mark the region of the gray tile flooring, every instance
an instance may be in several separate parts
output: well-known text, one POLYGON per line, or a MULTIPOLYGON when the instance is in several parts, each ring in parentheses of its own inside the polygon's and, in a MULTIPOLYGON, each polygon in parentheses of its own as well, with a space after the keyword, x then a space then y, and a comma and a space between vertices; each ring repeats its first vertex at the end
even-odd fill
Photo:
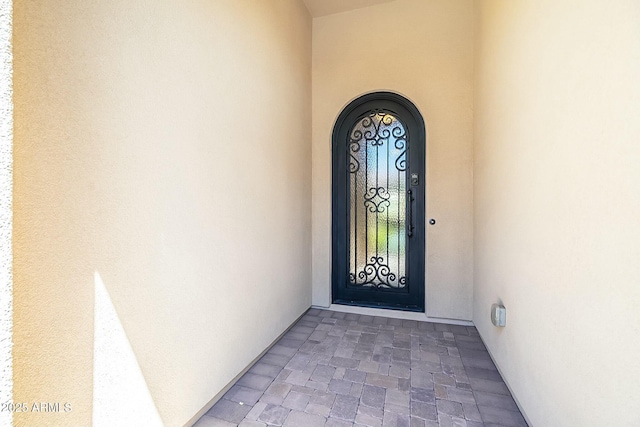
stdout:
POLYGON ((471 327, 377 317, 314 309, 310 309, 197 423, 195 427, 263 427, 267 426, 324 427, 528 427, 489 356, 475 328, 471 327))

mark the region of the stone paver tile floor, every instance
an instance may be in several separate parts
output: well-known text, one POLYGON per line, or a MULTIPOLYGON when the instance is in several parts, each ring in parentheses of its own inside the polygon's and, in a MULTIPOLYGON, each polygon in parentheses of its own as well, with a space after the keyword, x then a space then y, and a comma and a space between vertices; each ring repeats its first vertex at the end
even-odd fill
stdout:
POLYGON ((196 423, 195 427, 264 427, 269 426, 318 427, 528 427, 474 327, 385 318, 315 309, 311 309, 196 423))

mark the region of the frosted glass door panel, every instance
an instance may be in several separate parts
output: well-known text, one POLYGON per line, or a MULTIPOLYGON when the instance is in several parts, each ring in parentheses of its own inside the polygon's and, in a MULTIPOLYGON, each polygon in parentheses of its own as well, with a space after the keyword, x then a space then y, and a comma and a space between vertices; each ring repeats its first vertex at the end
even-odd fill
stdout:
POLYGON ((357 121, 350 132, 348 145, 349 159, 349 269, 349 286, 394 289, 406 287, 406 228, 407 190, 406 186, 407 154, 408 145, 405 126, 394 116, 386 112, 373 111, 357 121))

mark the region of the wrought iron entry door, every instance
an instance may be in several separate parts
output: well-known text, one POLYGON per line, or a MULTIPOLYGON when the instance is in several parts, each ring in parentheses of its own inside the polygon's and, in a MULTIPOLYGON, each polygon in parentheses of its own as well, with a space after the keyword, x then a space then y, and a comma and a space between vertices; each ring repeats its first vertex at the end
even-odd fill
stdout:
POLYGON ((425 238, 424 203, 425 135, 424 122, 416 107, 408 100, 396 94, 385 92, 364 95, 350 103, 339 116, 333 132, 332 175, 332 231, 333 235, 332 272, 333 303, 419 311, 424 311, 424 268, 425 238))

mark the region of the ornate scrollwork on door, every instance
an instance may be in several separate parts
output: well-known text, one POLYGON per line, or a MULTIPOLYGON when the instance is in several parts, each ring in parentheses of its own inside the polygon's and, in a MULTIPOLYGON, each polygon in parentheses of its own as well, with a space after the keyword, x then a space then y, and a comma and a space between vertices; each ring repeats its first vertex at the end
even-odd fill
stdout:
POLYGON ((390 112, 378 110, 372 110, 358 120, 349 133, 348 150, 348 168, 350 180, 350 233, 349 282, 351 286, 393 290, 406 287, 406 232, 405 234, 407 152, 408 148, 406 127, 390 112))

